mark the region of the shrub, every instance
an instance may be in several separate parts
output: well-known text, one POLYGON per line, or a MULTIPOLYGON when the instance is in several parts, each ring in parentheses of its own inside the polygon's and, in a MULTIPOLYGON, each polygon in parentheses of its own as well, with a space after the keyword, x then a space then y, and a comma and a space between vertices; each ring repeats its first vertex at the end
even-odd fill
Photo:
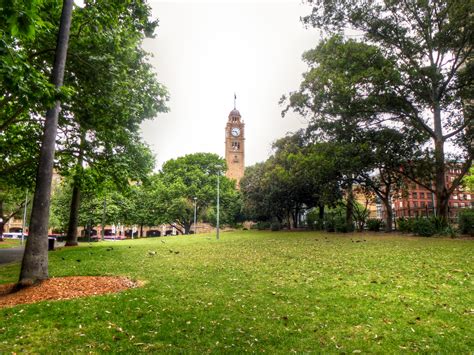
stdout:
POLYGON ((438 231, 436 227, 435 220, 431 218, 417 218, 413 220, 413 222, 412 227, 415 234, 426 237, 430 237, 437 233, 438 231))
POLYGON ((306 215, 306 221, 308 228, 313 230, 316 229, 317 222, 319 219, 318 213, 317 213, 316 209, 311 209, 306 215))
POLYGON ((324 226, 324 230, 328 232, 334 232, 335 230, 335 216, 332 214, 326 214, 324 220, 323 224, 324 226))
POLYGON ((278 221, 274 221, 272 222, 270 227, 271 231, 277 231, 281 230, 281 223, 278 221))
POLYGON ((413 231, 413 218, 406 218, 402 217, 397 220, 398 230, 403 233, 412 233, 413 231))
POLYGON ((336 216, 335 219, 335 231, 337 232, 344 233, 353 232, 354 230, 354 226, 350 224, 347 224, 345 218, 342 216, 336 216))
POLYGON ((367 222, 367 227, 369 231, 380 231, 383 225, 383 221, 379 219, 368 219, 367 222))
POLYGON ((271 225, 271 223, 267 221, 261 221, 256 223, 256 228, 259 230, 263 230, 270 229, 271 225))
POLYGON ((458 217, 458 225, 459 231, 461 234, 465 234, 474 235, 474 210, 470 209, 466 209, 459 212, 458 217))

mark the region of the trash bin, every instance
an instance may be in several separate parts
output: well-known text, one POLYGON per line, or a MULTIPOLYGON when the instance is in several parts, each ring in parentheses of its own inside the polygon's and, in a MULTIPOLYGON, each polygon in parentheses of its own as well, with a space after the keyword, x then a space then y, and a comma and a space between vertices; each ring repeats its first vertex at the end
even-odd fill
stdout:
POLYGON ((48 237, 48 251, 54 250, 55 242, 55 238, 53 237, 48 237))

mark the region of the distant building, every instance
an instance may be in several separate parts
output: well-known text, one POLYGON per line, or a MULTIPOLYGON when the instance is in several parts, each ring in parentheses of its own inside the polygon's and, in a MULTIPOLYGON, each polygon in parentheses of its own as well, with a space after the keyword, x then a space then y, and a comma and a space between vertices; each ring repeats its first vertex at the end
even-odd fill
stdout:
MULTIPOLYGON (((395 217, 412 217, 433 215, 437 204, 436 195, 424 187, 409 181, 401 192, 392 198, 392 206, 395 217)), ((448 203, 449 215, 450 218, 456 218, 459 209, 474 207, 474 193, 464 190, 462 186, 459 186, 451 195, 448 203)), ((457 177, 461 172, 459 168, 451 168, 446 173, 446 181, 449 186, 457 177)))

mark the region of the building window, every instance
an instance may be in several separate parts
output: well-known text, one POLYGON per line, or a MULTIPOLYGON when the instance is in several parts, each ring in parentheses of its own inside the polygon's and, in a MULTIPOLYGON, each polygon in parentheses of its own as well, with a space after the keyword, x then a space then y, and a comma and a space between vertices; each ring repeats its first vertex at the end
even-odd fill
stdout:
POLYGON ((413 192, 412 195, 413 199, 417 199, 418 197, 417 196, 417 192, 413 192))
POLYGON ((453 202, 453 207, 456 207, 456 209, 459 205, 456 201, 454 204, 453 202))
POLYGON ((455 194, 453 194, 453 199, 456 200, 458 199, 458 196, 455 194))
POLYGON ((424 192, 420 192, 420 199, 424 199, 425 197, 425 193, 424 192))
POLYGON ((471 200, 471 195, 469 194, 465 196, 467 197, 466 198, 467 200, 471 200))
POLYGON ((413 202, 413 207, 416 208, 418 207, 418 202, 414 201, 416 202, 413 202))

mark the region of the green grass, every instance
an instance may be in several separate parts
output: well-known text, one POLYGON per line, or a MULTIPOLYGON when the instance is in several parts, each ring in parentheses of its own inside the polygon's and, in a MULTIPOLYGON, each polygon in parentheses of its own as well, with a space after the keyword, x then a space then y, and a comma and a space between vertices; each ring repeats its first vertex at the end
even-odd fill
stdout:
POLYGON ((2 241, 0 241, 0 249, 6 248, 10 248, 20 246, 20 240, 18 239, 8 239, 6 238, 2 241))
MULTIPOLYGON (((379 234, 369 235, 334 235, 312 232, 299 233, 247 231, 221 234, 221 241, 216 241, 213 236, 170 237, 118 242, 104 242, 50 253, 50 276, 85 275, 124 275, 147 282, 144 287, 115 294, 66 301, 46 302, 0 310, 0 352, 124 352, 219 353, 264 352, 273 353, 306 352, 341 353, 366 352, 389 353, 411 351, 453 353, 473 353, 474 303, 473 270, 474 242, 470 240, 417 238, 379 234), (150 256, 148 251, 156 251, 156 255, 150 256)), ((0 266, 0 283, 16 281, 19 265, 0 266)))

